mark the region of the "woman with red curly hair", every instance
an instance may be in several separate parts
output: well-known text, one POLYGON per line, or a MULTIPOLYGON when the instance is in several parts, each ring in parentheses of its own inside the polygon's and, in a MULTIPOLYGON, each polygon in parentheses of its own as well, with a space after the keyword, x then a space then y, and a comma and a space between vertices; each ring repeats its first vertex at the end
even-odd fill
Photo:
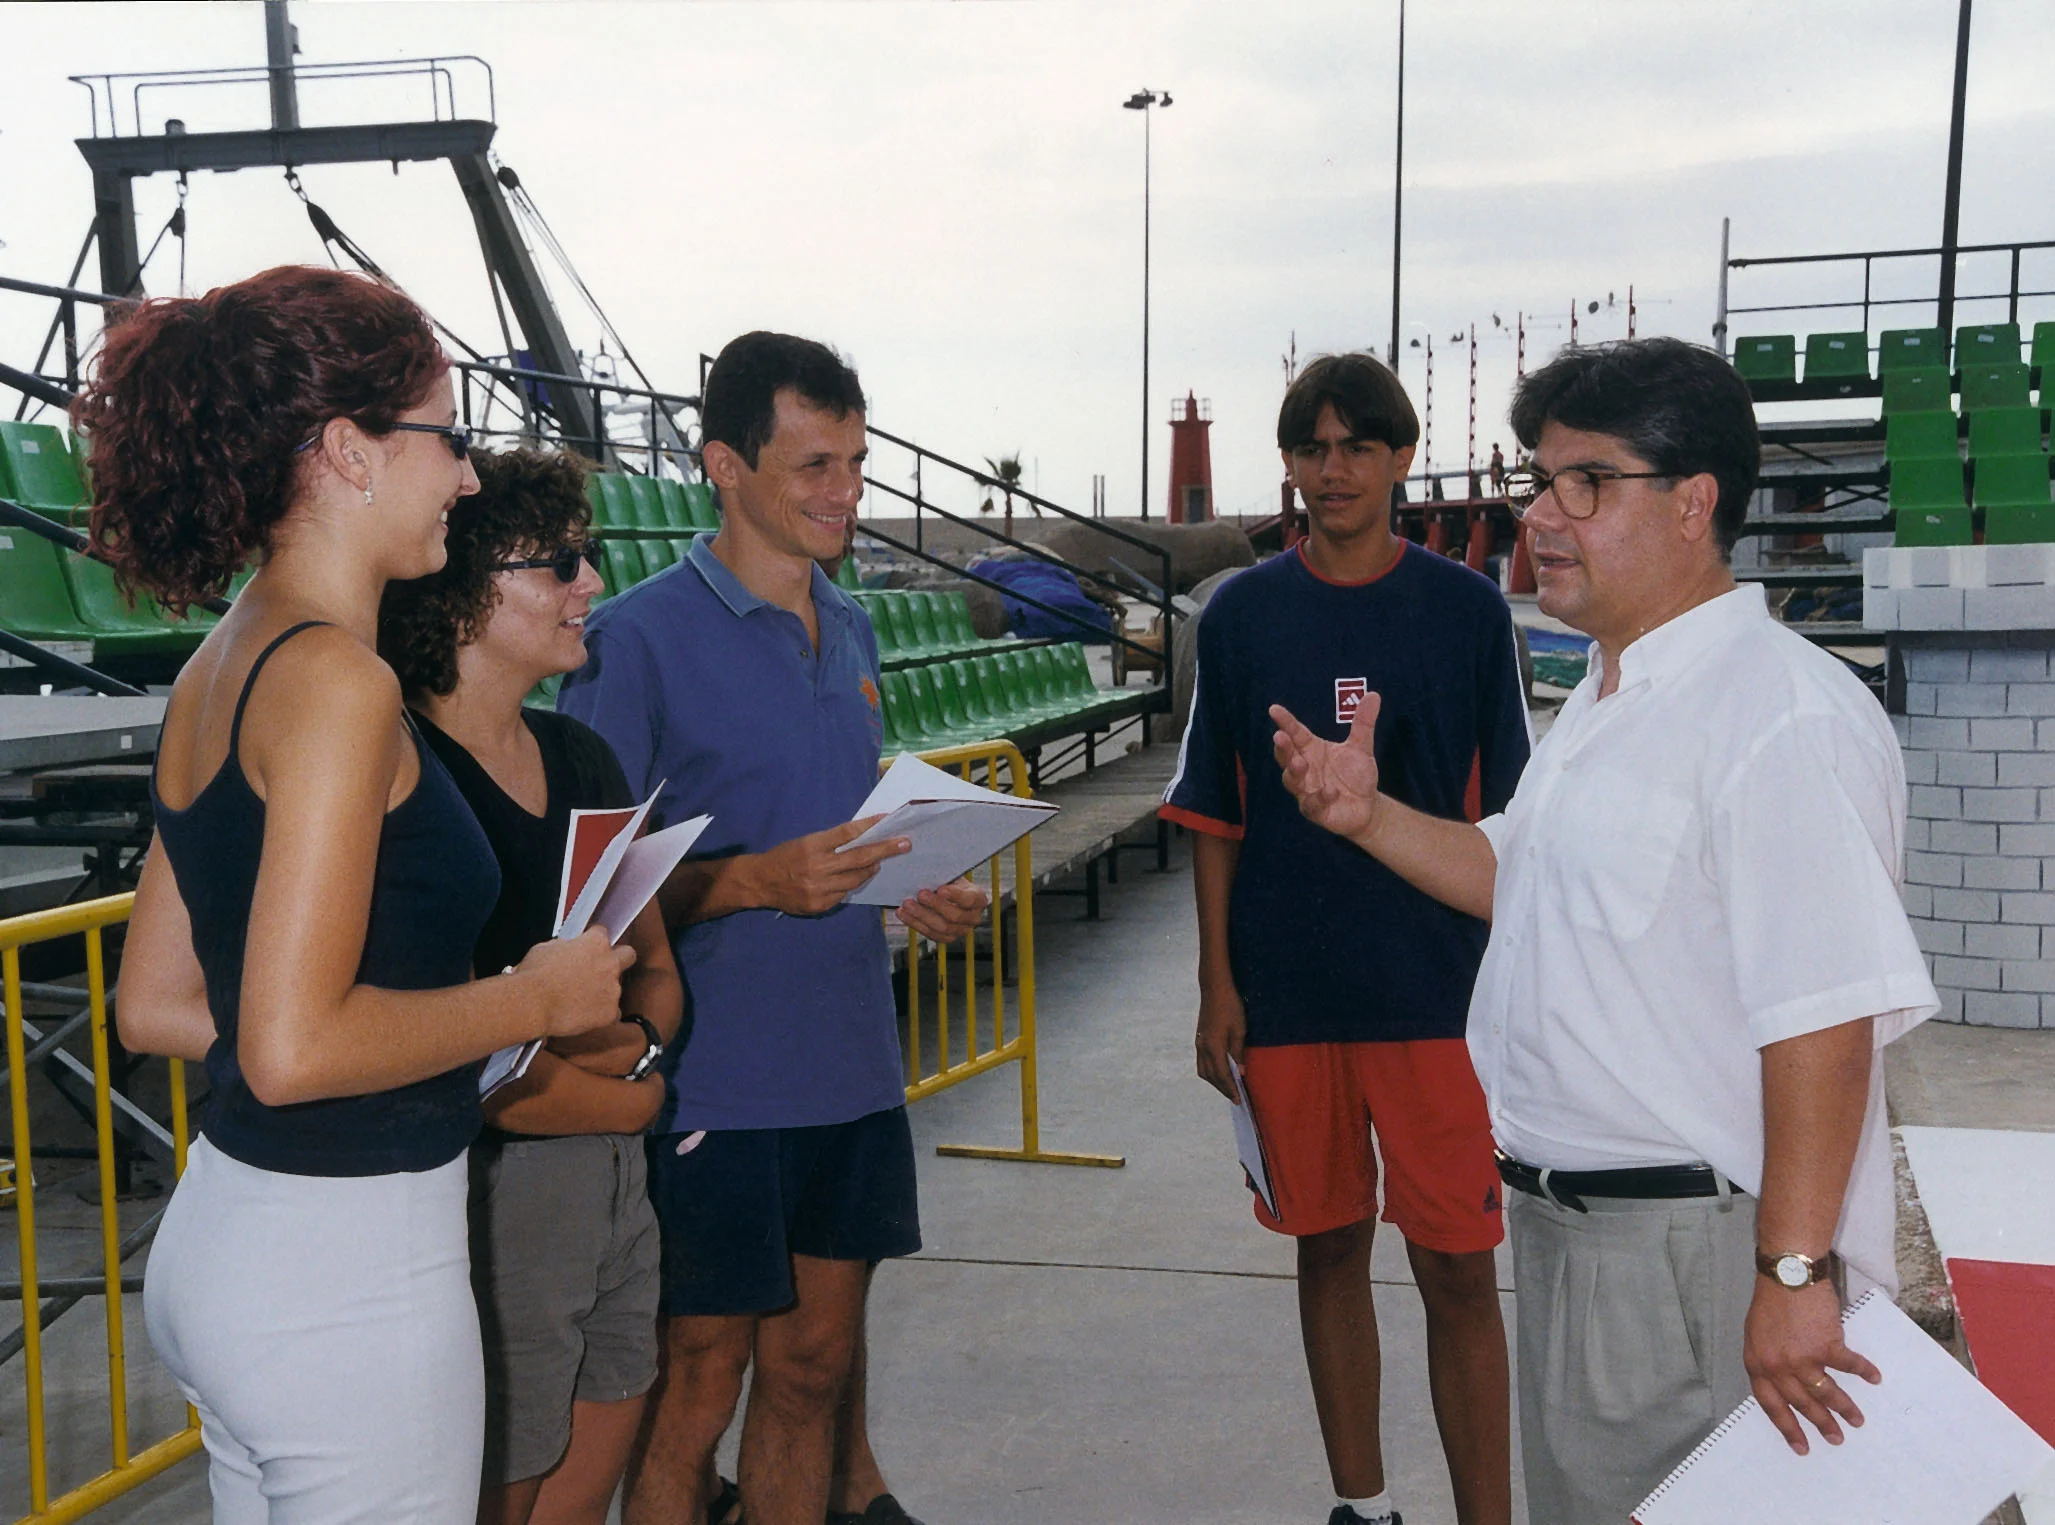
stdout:
POLYGON ((165 715, 152 783, 157 831, 138 889, 119 988, 123 1035, 133 1049, 204 1059, 211 1089, 202 1129, 153 1245, 144 1305, 153 1344, 202 1419, 216 1520, 470 1522, 475 1512, 484 1406, 479 1331, 468 1275, 465 1154, 480 1125, 478 1061, 505 1045, 613 1024, 629 952, 610 949, 604 930, 537 948, 504 976, 471 980, 472 944, 499 891, 492 852, 447 772, 407 719, 394 673, 375 655, 376 619, 384 584, 439 568, 449 512, 476 487, 445 361, 423 312, 394 289, 340 272, 288 266, 190 300, 148 301, 108 331, 93 379, 73 410, 94 461, 93 537, 126 588, 146 588, 175 609, 220 590, 254 557, 257 573, 178 677, 165 715))

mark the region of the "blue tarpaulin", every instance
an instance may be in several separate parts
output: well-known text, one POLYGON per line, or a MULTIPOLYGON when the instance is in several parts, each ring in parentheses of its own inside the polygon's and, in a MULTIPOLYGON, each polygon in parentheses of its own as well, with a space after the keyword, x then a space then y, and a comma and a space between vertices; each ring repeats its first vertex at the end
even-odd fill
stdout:
POLYGON ((1034 559, 988 559, 971 564, 971 572, 1074 618, 1059 617, 1001 592, 1010 631, 1017 637, 1109 642, 1113 613, 1086 595, 1075 577, 1065 569, 1034 559))

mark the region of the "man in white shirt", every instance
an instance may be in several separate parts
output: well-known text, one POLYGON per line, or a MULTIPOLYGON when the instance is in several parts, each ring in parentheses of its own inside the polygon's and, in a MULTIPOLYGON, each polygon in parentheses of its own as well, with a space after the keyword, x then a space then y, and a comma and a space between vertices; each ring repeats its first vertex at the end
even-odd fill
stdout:
POLYGON ((1348 742, 1323 742, 1278 708, 1277 754, 1303 811, 1439 899, 1493 921, 1466 1033, 1501 1152, 1515 1265, 1518 1387, 1526 1491, 1533 1525, 1617 1523, 1751 1390, 1796 1452, 1862 1418, 1836 1371, 1877 1381, 1875 1369, 1841 1340, 1841 1294, 1895 1281, 1891 1160, 1877 1050, 1939 1009, 1899 899, 1905 808, 1903 764, 1883 710, 1837 661, 1768 618, 1760 587, 1736 585, 1727 561, 1758 475, 1759 445, 1748 391, 1712 352, 1667 338, 1569 350, 1521 383, 1511 420, 1533 466, 1510 474, 1507 494, 1530 536, 1542 610, 1595 637, 1594 665, 1538 748, 1505 812, 1476 826, 1420 815, 1377 790, 1374 694, 1361 704, 1348 742))

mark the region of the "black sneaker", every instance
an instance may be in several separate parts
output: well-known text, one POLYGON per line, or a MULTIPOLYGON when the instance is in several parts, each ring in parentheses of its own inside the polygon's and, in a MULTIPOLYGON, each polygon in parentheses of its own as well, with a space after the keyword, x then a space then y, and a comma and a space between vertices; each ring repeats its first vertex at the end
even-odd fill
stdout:
POLYGON ((892 1494, 884 1493, 871 1500, 862 1513, 828 1510, 825 1525, 921 1525, 920 1521, 910 1516, 892 1494))
POLYGON ((1400 1515, 1395 1511, 1375 1522, 1369 1521, 1355 1511, 1350 1505, 1338 1504, 1330 1514, 1327 1525, 1385 1525, 1386 1520, 1392 1525, 1403 1525, 1400 1515))

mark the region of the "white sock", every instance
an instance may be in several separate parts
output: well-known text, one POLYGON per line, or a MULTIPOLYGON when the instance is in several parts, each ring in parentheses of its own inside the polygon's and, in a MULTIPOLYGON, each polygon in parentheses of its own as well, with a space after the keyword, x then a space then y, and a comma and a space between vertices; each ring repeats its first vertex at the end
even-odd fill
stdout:
POLYGON ((1388 1489, 1371 1498, 1355 1499, 1346 1498, 1337 1494, 1337 1504, 1349 1508, 1368 1525, 1377 1525, 1390 1519, 1395 1511, 1388 1489))

